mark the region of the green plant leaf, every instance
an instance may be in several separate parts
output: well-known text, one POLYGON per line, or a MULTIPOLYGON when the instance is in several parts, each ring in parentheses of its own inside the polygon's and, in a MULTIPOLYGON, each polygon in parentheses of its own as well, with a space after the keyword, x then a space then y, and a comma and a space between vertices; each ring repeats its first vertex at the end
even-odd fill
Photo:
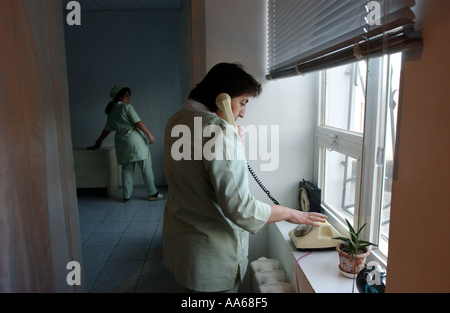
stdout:
POLYGON ((358 241, 362 244, 372 244, 372 243, 362 239, 361 239, 358 241))
POLYGON ((336 237, 331 239, 340 240, 341 240, 345 242, 349 242, 350 240, 350 239, 343 237, 336 237))
POLYGON ((351 250, 354 251, 356 251, 356 244, 354 242, 350 241, 349 240, 349 245, 351 250))
POLYGON ((347 219, 345 219, 348 226, 350 237, 351 238, 340 237, 336 237, 331 239, 342 240, 344 247, 340 250, 349 254, 354 258, 355 258, 355 254, 358 255, 358 250, 360 250, 369 246, 377 246, 376 244, 369 242, 365 240, 359 239, 359 234, 360 236, 362 229, 368 224, 366 223, 359 229, 357 233, 356 233, 354 229, 350 223, 347 219))
POLYGON ((349 247, 341 249, 341 251, 345 252, 349 254, 353 253, 352 252, 350 248, 349 247))
POLYGON ((378 245, 364 240, 360 240, 358 246, 378 246, 378 245))
POLYGON ((356 244, 358 240, 357 236, 353 233, 350 233, 351 241, 355 243, 356 244))
POLYGON ((359 245, 358 248, 358 250, 361 250, 365 248, 371 246, 369 245, 359 245))
POLYGON ((350 223, 347 219, 345 219, 349 229, 350 235, 351 233, 356 234, 355 230, 354 229, 350 223))
POLYGON ((366 222, 359 230, 357 234, 357 236, 358 238, 362 230, 367 224, 366 222))

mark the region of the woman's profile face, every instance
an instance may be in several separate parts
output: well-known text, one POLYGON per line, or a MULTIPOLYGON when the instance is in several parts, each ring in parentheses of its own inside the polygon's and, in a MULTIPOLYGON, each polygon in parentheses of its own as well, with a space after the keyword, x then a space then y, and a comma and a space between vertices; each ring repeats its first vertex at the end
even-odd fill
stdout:
POLYGON ((130 102, 130 97, 131 97, 128 91, 127 91, 125 95, 123 97, 119 98, 120 101, 127 104, 130 102))
POLYGON ((231 107, 235 121, 239 118, 244 118, 245 116, 246 110, 246 106, 251 96, 250 94, 246 94, 241 96, 235 97, 231 99, 231 107))

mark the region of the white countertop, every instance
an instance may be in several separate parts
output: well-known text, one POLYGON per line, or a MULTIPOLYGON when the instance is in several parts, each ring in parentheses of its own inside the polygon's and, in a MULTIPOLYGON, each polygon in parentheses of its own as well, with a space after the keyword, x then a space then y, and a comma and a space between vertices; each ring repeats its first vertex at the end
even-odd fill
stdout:
MULTIPOLYGON (((301 259, 298 263, 301 269, 308 280, 315 293, 352 293, 353 284, 353 280, 342 275, 338 267, 339 263, 339 259, 337 251, 333 250, 331 251, 315 251, 311 254, 301 259)), ((288 234, 296 226, 294 225, 283 221, 276 224, 281 234, 284 238, 288 249, 290 249, 295 262, 301 257, 309 253, 307 252, 299 251, 294 247, 288 234)), ((359 293, 355 283, 354 288, 354 292, 359 293)), ((297 289, 297 286, 292 286, 296 289, 297 289)))

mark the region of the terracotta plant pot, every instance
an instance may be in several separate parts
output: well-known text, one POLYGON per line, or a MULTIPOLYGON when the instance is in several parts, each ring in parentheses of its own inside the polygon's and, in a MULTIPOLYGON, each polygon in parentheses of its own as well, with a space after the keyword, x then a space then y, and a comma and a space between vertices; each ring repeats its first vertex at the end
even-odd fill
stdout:
POLYGON ((340 260, 339 268, 343 273, 346 277, 345 273, 352 275, 356 275, 364 268, 366 259, 369 254, 370 254, 370 250, 366 248, 362 249, 366 252, 362 254, 358 254, 355 260, 351 255, 347 253, 342 251, 343 243, 336 245, 336 249, 339 254, 339 262, 340 260))

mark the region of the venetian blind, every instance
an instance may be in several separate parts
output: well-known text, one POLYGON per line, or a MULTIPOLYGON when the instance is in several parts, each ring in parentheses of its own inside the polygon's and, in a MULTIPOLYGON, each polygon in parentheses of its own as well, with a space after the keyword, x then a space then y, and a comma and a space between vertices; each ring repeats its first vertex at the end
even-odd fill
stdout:
POLYGON ((415 0, 381 0, 377 1, 357 0, 268 0, 268 70, 267 79, 277 79, 317 71, 355 61, 364 57, 396 52, 421 47, 422 40, 415 30, 415 16, 411 8, 415 6, 415 0))

